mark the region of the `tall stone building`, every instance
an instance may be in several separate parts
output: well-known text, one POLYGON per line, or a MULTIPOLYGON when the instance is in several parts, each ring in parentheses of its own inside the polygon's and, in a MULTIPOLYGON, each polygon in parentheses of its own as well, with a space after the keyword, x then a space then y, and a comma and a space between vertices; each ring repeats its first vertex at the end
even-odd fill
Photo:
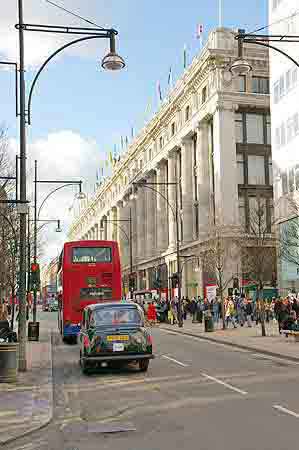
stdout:
MULTIPOLYGON (((232 78, 229 68, 231 63, 237 56, 237 44, 234 30, 220 28, 210 33, 206 45, 175 85, 152 120, 142 129, 115 167, 111 176, 98 189, 95 196, 83 209, 70 228, 68 240, 87 239, 117 239, 120 244, 124 284, 127 288, 130 268, 129 225, 125 220, 132 216, 132 241, 133 271, 138 289, 154 289, 157 267, 162 281, 162 292, 171 291, 170 278, 176 271, 176 224, 174 211, 177 193, 179 212, 179 236, 182 259, 182 295, 206 295, 207 289, 213 285, 213 278, 203 264, 201 254, 212 228, 218 227, 232 234, 248 225, 250 206, 258 197, 263 199, 266 217, 270 218, 273 207, 270 125, 269 74, 268 53, 265 49, 250 45, 246 46, 245 55, 254 70, 248 75, 232 78), (171 183, 151 185, 158 193, 149 188, 136 187, 133 183, 144 179, 148 183, 171 183)), ((227 278, 242 271, 240 258, 232 258, 226 270, 227 278)))

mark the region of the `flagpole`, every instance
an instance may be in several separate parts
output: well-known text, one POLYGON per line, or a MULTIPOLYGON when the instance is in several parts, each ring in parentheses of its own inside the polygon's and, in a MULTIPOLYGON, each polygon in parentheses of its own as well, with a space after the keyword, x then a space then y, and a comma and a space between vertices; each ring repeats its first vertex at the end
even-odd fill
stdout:
POLYGON ((223 27, 222 26, 222 0, 218 0, 219 4, 219 28, 223 27))

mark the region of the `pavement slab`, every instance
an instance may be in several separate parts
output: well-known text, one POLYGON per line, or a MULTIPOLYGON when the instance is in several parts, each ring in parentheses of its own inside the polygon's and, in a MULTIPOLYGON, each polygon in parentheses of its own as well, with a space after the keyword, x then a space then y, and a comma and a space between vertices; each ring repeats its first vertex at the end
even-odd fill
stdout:
POLYGON ((0 445, 7 443, 44 426, 51 420, 53 412, 53 395, 52 372, 52 353, 51 334, 49 330, 44 330, 41 335, 39 342, 28 342, 27 347, 27 372, 18 374, 18 378, 16 383, 0 383, 0 445))
POLYGON ((224 344, 244 350, 248 350, 267 355, 299 362, 299 342, 297 342, 291 337, 286 337, 278 333, 277 324, 272 322, 266 326, 267 337, 261 336, 261 331, 260 326, 256 326, 249 328, 245 326, 234 329, 229 329, 223 330, 217 327, 214 332, 204 332, 203 325, 198 323, 193 323, 188 319, 184 324, 183 328, 179 328, 175 325, 160 324, 161 329, 171 332, 186 335, 221 344, 224 344))

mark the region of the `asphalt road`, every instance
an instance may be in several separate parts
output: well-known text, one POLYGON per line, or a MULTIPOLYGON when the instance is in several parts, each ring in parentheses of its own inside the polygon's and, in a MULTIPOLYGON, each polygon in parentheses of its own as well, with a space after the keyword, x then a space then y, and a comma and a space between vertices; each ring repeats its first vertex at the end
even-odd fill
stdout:
POLYGON ((82 375, 78 363, 78 347, 63 344, 56 330, 56 313, 42 313, 53 322, 54 334, 53 360, 54 364, 55 406, 53 422, 46 428, 5 448, 17 450, 167 450, 179 449, 190 450, 227 450, 287 450, 297 448, 299 419, 298 364, 255 354, 185 336, 181 336, 158 329, 153 329, 155 360, 151 361, 148 373, 143 374, 132 368, 122 371, 103 371, 88 376, 82 375), (127 431, 111 433, 113 427, 127 431))

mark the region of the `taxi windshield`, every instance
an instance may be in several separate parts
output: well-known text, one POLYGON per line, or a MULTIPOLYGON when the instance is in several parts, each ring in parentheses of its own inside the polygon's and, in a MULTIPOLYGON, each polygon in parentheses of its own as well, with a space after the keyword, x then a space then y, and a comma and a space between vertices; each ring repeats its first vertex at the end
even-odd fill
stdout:
POLYGON ((134 308, 126 308, 122 307, 122 308, 113 307, 111 308, 105 308, 93 311, 92 318, 91 324, 92 322, 95 326, 110 325, 117 325, 121 324, 125 325, 136 324, 140 325, 142 321, 142 318, 138 310, 134 308))

